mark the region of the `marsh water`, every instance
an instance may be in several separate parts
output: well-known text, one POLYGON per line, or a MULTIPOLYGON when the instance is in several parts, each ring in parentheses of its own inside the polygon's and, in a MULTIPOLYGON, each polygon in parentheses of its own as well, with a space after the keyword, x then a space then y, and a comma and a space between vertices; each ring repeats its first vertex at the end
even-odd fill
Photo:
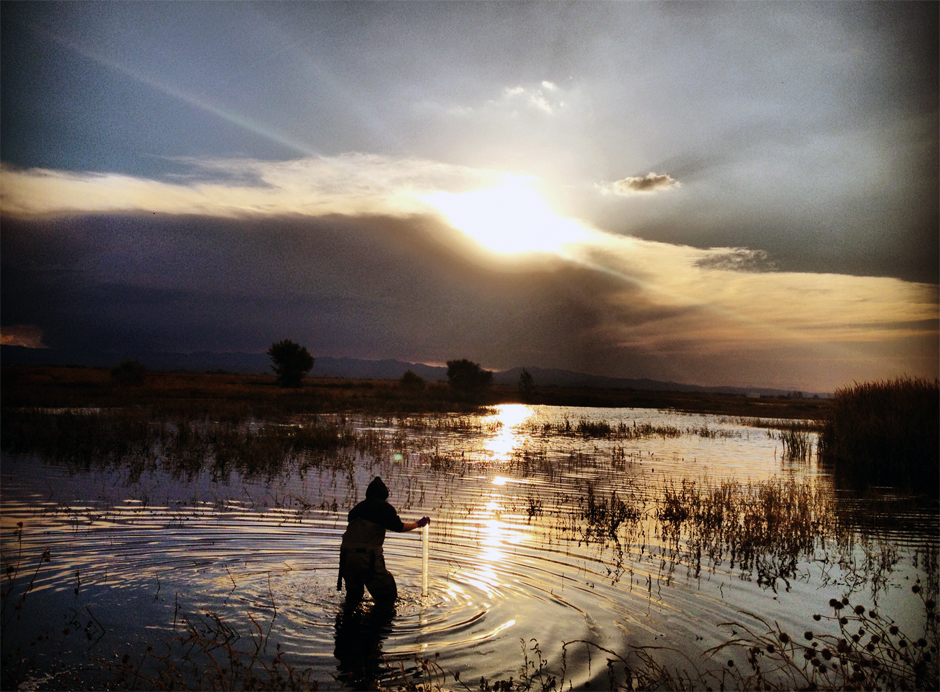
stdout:
MULTIPOLYGON (((225 622, 245 642, 258 634, 293 667, 309 669, 322 688, 361 687, 369 681, 349 676, 350 665, 379 677, 412 672, 423 657, 463 681, 517 677, 527 660, 542 658, 568 681, 604 688, 605 656, 582 641, 619 652, 651 645, 667 666, 708 666, 702 653, 731 639, 736 623, 755 623, 752 614, 795 634, 804 631, 832 598, 849 597, 917 633, 925 628, 923 603, 910 589, 918 581, 937 592, 937 507, 884 493, 876 503, 840 492, 812 454, 802 460, 788 454, 775 431, 748 421, 643 409, 600 409, 505 405, 478 416, 325 416, 373 440, 373 446, 343 448, 289 461, 276 474, 169 470, 157 464, 136 470, 120 464, 78 466, 31 456, 4 456, 2 467, 2 543, 7 582, 14 587, 4 604, 3 661, 23 685, 40 688, 60 671, 98 668, 176 639, 186 624, 209 627, 225 622), (404 521, 430 515, 429 595, 422 596, 421 532, 387 535, 385 561, 397 580, 400 598, 394 619, 376 624, 362 614, 343 614, 343 593, 336 590, 338 552, 347 510, 362 498, 369 480, 382 476, 404 521), (774 542, 774 526, 763 527, 763 539, 702 531, 667 511, 675 497, 701 495, 720 487, 754 505, 772 488, 785 495, 798 486, 812 498, 802 517, 779 517, 810 528, 812 536, 774 542)), ((781 535, 793 538, 798 529, 780 525, 781 535)))

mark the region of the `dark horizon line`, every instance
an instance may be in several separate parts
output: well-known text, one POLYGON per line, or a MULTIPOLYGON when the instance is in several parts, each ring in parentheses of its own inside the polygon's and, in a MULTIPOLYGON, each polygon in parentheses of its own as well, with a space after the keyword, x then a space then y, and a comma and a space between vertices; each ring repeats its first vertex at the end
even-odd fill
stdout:
MULTIPOLYGON (((110 368, 125 360, 138 360, 151 370, 191 372, 231 372, 237 374, 271 374, 268 354, 240 351, 194 351, 190 352, 152 351, 145 353, 86 351, 57 348, 32 348, 15 345, 2 345, 1 364, 70 367, 110 368)), ((515 385, 522 370, 528 370, 536 379, 536 386, 581 386, 606 389, 634 389, 656 391, 708 392, 750 395, 790 395, 801 393, 806 396, 830 397, 832 392, 761 386, 701 385, 642 377, 633 378, 585 373, 563 368, 550 368, 534 365, 525 365, 494 371, 494 385, 515 385)), ((345 356, 315 356, 315 363, 309 378, 369 379, 387 381, 397 380, 409 368, 428 381, 446 381, 446 366, 412 362, 393 358, 368 359, 345 356)))

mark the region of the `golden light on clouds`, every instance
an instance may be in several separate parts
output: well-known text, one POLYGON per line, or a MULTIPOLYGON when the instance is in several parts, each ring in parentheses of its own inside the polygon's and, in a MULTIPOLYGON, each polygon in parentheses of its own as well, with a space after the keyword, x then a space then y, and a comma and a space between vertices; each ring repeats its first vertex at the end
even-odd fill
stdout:
POLYGON ((41 328, 35 325, 28 325, 17 324, 11 325, 0 326, 0 345, 17 346, 35 349, 42 349, 47 347, 43 342, 43 332, 41 328))
MULTIPOLYGON (((126 176, 1 168, 0 173, 0 206, 5 214, 19 216, 124 213, 194 214, 219 217, 254 216, 324 216, 332 214, 437 217, 491 252, 506 255, 545 253, 611 278, 624 288, 606 293, 599 308, 609 310, 615 317, 603 321, 598 339, 663 351, 676 347, 703 353, 742 348, 755 352, 793 345, 888 343, 937 334, 938 310, 937 286, 891 278, 769 271, 775 267, 758 248, 698 248, 607 233, 580 221, 556 215, 535 189, 534 178, 426 161, 354 154, 279 162, 244 160, 190 161, 195 175, 167 180, 151 180, 126 176), (654 319, 616 321, 616 314, 635 315, 641 310, 656 314, 654 319)), ((636 184, 653 188, 672 186, 671 178, 655 175, 636 184)))
POLYGON ((630 176, 601 187, 601 191, 606 194, 611 193, 622 196, 637 194, 647 194, 680 186, 679 182, 667 174, 658 174, 653 171, 644 176, 630 176))
POLYGON ((115 174, 76 173, 37 169, 19 170, 4 164, 0 169, 0 211, 18 217, 113 213, 138 213, 191 214, 222 217, 285 215, 320 216, 332 214, 404 216, 427 212, 427 206, 418 197, 442 190, 461 192, 494 185, 500 179, 496 172, 419 160, 390 158, 356 153, 333 157, 318 157, 282 162, 266 162, 251 160, 181 160, 192 167, 195 174, 167 180, 155 180, 115 174))

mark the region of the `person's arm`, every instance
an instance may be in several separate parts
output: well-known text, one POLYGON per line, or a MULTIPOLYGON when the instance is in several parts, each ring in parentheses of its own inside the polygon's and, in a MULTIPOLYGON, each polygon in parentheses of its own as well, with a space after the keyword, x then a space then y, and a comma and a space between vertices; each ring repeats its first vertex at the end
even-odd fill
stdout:
POLYGON ((420 519, 416 522, 403 522, 403 531, 408 532, 422 527, 430 523, 430 518, 426 516, 420 519))

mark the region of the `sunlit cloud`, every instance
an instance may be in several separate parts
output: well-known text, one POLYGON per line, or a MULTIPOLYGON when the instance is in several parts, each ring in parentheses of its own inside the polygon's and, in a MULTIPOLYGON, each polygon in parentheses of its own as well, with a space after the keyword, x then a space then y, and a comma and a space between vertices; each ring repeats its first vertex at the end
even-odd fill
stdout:
MULTIPOLYGON (((936 334, 939 316, 936 286, 883 277, 863 277, 837 274, 755 271, 748 266, 748 261, 769 262, 765 253, 732 248, 694 248, 596 232, 573 256, 586 265, 623 280, 624 284, 639 289, 650 307, 663 309, 657 319, 641 325, 608 323, 605 327, 621 333, 605 337, 622 344, 660 348, 666 341, 698 343, 700 349, 725 350, 732 346, 762 346, 830 341, 858 343, 936 334)), ((635 290, 624 291, 622 308, 628 311, 636 301, 635 290)), ((610 296, 612 307, 617 307, 617 294, 610 296)))
POLYGON ((529 88, 518 86, 504 89, 504 96, 509 103, 519 100, 531 107, 548 115, 552 115, 557 108, 564 107, 565 103, 559 99, 549 97, 558 92, 558 87, 550 81, 542 81, 540 88, 529 88))
POLYGON ((658 174, 650 171, 646 176, 630 177, 600 186, 602 192, 625 196, 636 194, 649 193, 679 187, 679 182, 667 174, 658 174))
POLYGON ((401 216, 427 212, 427 206, 419 201, 419 196, 440 191, 461 192, 497 184, 502 176, 497 172, 414 159, 399 159, 361 154, 349 154, 332 157, 315 157, 283 162, 266 162, 254 160, 180 160, 192 167, 192 176, 165 180, 154 180, 116 174, 77 173, 38 169, 18 170, 4 164, 0 170, 0 209, 5 214, 20 216, 146 212, 233 217, 251 215, 289 215, 322 216, 332 214, 381 214, 401 216))
POLYGON ((43 330, 39 327, 35 325, 26 325, 18 324, 12 325, 0 326, 0 344, 10 346, 17 346, 35 349, 43 349, 48 347, 43 342, 43 330))
POLYGON ((444 105, 426 101, 416 105, 421 109, 433 112, 441 112, 464 118, 483 117, 498 117, 517 116, 525 112, 540 116, 554 116, 569 105, 572 95, 551 81, 543 80, 538 86, 526 86, 518 85, 504 88, 498 97, 489 99, 482 103, 472 104, 467 103, 444 105))

